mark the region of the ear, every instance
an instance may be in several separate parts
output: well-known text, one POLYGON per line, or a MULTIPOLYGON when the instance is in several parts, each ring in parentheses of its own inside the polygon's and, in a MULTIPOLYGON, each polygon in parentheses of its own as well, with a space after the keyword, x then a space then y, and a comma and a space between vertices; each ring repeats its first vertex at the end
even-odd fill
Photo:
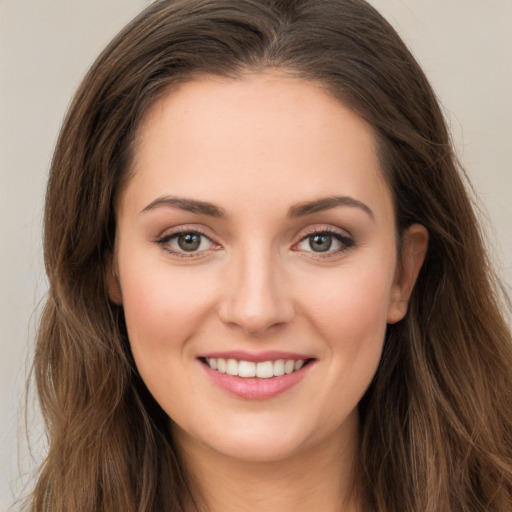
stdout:
POLYGON ((397 267, 394 284, 391 292, 387 323, 392 324, 397 322, 403 319, 407 311, 409 299, 422 265, 424 261, 428 246, 428 232, 426 228, 419 224, 414 224, 407 229, 402 236, 402 248, 397 267))
POLYGON ((105 268, 105 283, 108 295, 111 301, 118 305, 122 305, 122 295, 121 288, 118 277, 117 266, 114 260, 114 254, 108 258, 108 262, 105 268))

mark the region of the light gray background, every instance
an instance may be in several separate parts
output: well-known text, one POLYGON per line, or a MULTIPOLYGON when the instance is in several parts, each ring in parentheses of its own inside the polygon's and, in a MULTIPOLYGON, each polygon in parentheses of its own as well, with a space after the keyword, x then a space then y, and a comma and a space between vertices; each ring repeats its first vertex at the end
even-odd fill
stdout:
MULTIPOLYGON (((102 48, 121 27, 150 1, 143 0, 0 0, 0 386, 0 510, 4 511, 34 470, 35 464, 28 453, 23 416, 22 400, 39 304, 46 288, 41 251, 41 216, 45 181, 53 148, 62 118, 73 92, 87 68, 102 48)), ((459 155, 469 173, 492 225, 488 230, 496 265, 509 287, 512 283, 512 204, 510 197, 512 180, 512 0, 373 0, 372 2, 396 27, 422 64, 441 100, 452 129, 459 155)), ((36 462, 41 452, 41 424, 33 413, 29 416, 36 462)))

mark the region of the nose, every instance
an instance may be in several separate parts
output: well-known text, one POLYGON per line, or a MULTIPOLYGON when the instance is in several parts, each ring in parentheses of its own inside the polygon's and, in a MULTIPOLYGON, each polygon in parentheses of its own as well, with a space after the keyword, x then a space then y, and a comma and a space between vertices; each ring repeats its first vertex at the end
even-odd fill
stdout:
POLYGON ((295 315, 295 309, 288 280, 284 270, 270 254, 249 249, 238 256, 234 257, 224 281, 222 298, 219 308, 219 316, 223 322, 231 327, 239 328, 245 333, 252 336, 256 336, 266 333, 271 329, 289 323, 295 315))

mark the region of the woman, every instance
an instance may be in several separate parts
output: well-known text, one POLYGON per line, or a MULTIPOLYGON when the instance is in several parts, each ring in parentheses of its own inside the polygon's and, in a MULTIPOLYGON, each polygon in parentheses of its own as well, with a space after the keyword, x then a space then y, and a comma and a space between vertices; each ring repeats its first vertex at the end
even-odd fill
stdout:
POLYGON ((50 289, 38 339, 35 375, 51 444, 33 498, 33 511, 293 510, 360 511, 509 511, 512 507, 512 339, 503 316, 499 284, 492 273, 437 101, 421 70, 392 28, 367 4, 358 0, 166 0, 152 4, 109 45, 89 72, 76 95, 58 140, 48 187, 45 223, 45 254, 50 289))

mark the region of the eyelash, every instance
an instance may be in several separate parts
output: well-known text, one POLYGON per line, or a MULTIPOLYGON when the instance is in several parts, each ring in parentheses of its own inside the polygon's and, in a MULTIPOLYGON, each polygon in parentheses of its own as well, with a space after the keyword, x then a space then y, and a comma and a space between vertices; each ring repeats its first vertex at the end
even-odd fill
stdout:
POLYGON ((181 236, 186 235, 198 235, 202 239, 199 244, 203 244, 203 240, 207 240, 211 245, 220 247, 212 238, 196 228, 192 229, 185 229, 181 228, 178 230, 167 234, 157 240, 156 243, 165 251, 175 256, 189 259, 198 258, 204 256, 204 253, 210 250, 216 250, 211 248, 210 248, 199 251, 192 251, 188 252, 185 250, 175 250, 169 245, 172 240, 177 239, 181 236))
POLYGON ((308 230, 305 235, 301 237, 300 241, 293 245, 296 247, 303 242, 315 235, 328 235, 335 239, 342 246, 338 249, 334 250, 330 249, 324 252, 311 250, 309 251, 303 251, 309 253, 307 257, 313 257, 319 259, 325 259, 336 256, 345 252, 355 245, 354 240, 349 235, 345 235, 336 230, 323 227, 313 227, 308 230))
MULTIPOLYGON (((175 256, 190 259, 203 257, 205 253, 220 247, 212 238, 196 228, 192 229, 186 229, 180 228, 179 230, 171 232, 156 240, 156 244, 165 251, 175 256), (202 244, 203 240, 207 240, 212 246, 218 246, 215 248, 210 247, 200 251, 193 250, 189 252, 185 250, 175 250, 169 245, 172 240, 178 239, 178 237, 189 234, 201 237, 200 244, 202 244)), ((344 252, 351 248, 355 243, 353 239, 349 236, 342 234, 336 230, 323 227, 313 227, 304 234, 298 242, 293 245, 292 250, 300 251, 300 249, 294 249, 314 235, 327 235, 333 237, 341 246, 341 248, 334 250, 329 249, 325 251, 304 250, 301 252, 309 253, 309 257, 313 257, 319 259, 324 259, 332 257, 344 252)))

